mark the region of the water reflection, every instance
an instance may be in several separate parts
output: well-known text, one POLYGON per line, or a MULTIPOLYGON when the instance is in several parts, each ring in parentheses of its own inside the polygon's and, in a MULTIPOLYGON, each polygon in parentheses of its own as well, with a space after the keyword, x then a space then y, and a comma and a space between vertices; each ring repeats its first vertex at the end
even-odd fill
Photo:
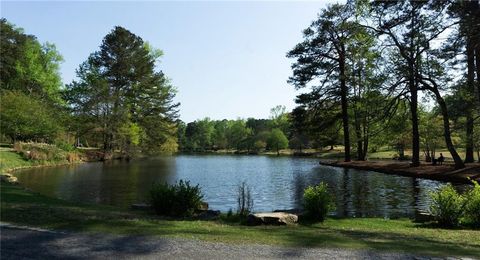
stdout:
POLYGON ((164 182, 173 183, 180 179, 190 180, 191 184, 200 184, 206 199, 212 208, 224 211, 236 208, 236 194, 238 184, 245 180, 252 189, 255 211, 268 211, 276 209, 301 208, 303 191, 307 186, 324 182, 328 183, 330 191, 335 195, 336 215, 353 217, 369 217, 376 216, 388 218, 411 216, 417 211, 426 211, 428 207, 428 193, 442 185, 441 182, 355 170, 350 170, 318 165, 318 160, 310 158, 270 157, 264 156, 177 156, 141 160, 128 163, 116 161, 107 163, 92 163, 69 166, 30 169, 15 173, 23 185, 44 194, 74 201, 91 202, 127 207, 132 203, 146 200, 149 189, 154 182, 164 182))

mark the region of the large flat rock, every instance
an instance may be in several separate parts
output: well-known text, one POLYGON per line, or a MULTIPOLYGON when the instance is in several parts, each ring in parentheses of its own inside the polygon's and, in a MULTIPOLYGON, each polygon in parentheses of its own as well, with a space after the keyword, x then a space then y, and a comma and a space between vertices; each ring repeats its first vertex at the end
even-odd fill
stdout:
POLYGON ((250 214, 247 218, 247 225, 287 225, 294 224, 298 222, 298 217, 297 215, 284 212, 269 212, 267 213, 262 213, 250 214))

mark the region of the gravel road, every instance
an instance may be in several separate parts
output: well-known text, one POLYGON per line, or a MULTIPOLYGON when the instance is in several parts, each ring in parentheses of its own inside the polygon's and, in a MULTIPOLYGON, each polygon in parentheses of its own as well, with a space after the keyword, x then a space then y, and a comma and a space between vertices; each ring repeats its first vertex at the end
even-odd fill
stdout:
POLYGON ((236 245, 184 239, 154 237, 150 236, 126 236, 99 234, 71 233, 63 233, 5 225, 1 225, 0 229, 1 235, 1 260, 12 259, 277 259, 281 258, 286 259, 296 258, 307 259, 428 259, 406 254, 338 249, 310 248, 287 248, 275 246, 259 245, 236 245))

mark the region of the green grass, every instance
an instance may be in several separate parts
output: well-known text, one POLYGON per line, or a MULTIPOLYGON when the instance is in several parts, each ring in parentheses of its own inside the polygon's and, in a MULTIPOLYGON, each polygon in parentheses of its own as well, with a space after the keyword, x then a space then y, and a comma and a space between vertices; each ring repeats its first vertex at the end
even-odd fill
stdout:
POLYGON ((480 230, 448 229, 441 229, 429 226, 423 226, 415 224, 408 220, 387 220, 375 218, 343 219, 328 219, 322 224, 270 227, 265 226, 249 227, 223 221, 169 220, 159 218, 144 212, 137 212, 108 206, 80 204, 47 197, 27 191, 20 187, 8 184, 1 184, 1 220, 7 222, 53 229, 121 234, 154 235, 188 238, 239 244, 249 244, 253 243, 309 247, 333 247, 408 252, 421 255, 448 256, 465 256, 476 257, 480 256, 480 230))
POLYGON ((58 165, 69 164, 68 160, 64 159, 39 160, 27 160, 17 153, 10 149, 0 149, 0 174, 12 170, 36 166, 53 166, 58 165))
POLYGON ((0 173, 2 173, 7 170, 22 167, 26 167, 33 166, 33 162, 25 160, 21 155, 12 151, 2 151, 4 150, 0 151, 0 173))

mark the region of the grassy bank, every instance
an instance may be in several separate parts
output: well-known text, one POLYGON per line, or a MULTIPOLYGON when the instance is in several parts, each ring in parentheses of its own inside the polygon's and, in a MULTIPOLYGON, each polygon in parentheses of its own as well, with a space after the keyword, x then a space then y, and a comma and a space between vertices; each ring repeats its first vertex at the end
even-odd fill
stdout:
POLYGON ((247 227, 221 220, 213 221, 185 221, 161 219, 147 213, 124 210, 108 206, 79 204, 47 197, 27 191, 20 187, 8 184, 1 184, 1 220, 7 222, 53 229, 124 234, 171 236, 229 243, 249 243, 272 244, 288 246, 327 247, 335 247, 409 252, 422 255, 449 256, 480 256, 480 230, 453 230, 417 225, 408 220, 387 220, 375 218, 345 219, 329 219, 322 224, 289 226, 285 227, 247 227))
POLYGON ((30 167, 35 165, 32 161, 28 161, 26 160, 19 154, 9 150, 0 150, 0 173, 3 173, 12 169, 20 168, 25 167, 30 167))

